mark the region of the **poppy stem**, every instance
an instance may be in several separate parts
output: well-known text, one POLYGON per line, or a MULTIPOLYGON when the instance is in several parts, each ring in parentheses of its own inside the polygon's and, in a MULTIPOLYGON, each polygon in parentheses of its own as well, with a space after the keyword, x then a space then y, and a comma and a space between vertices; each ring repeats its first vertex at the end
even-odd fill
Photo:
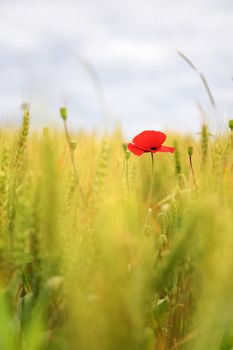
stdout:
POLYGON ((79 176, 76 166, 75 162, 74 153, 75 150, 71 148, 71 141, 67 126, 66 120, 64 120, 64 126, 65 134, 69 149, 71 162, 72 167, 74 176, 80 192, 81 196, 82 199, 84 204, 86 204, 86 202, 82 188, 80 183, 79 176))
POLYGON ((148 205, 149 205, 151 198, 153 190, 154 182, 154 167, 155 169, 154 164, 154 154, 155 153, 151 152, 151 178, 149 190, 147 200, 148 205))
POLYGON ((127 189, 127 193, 129 196, 129 178, 128 163, 128 157, 126 160, 126 175, 127 189))

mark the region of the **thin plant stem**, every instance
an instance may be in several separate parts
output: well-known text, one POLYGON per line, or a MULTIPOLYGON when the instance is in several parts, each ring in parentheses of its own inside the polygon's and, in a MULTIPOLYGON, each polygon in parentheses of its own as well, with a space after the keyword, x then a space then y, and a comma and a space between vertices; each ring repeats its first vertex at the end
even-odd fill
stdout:
POLYGON ((129 196, 129 181, 128 166, 128 157, 126 160, 126 175, 127 189, 127 193, 129 196))
MULTIPOLYGON (((163 207, 161 206, 167 203, 175 198, 175 192, 173 192, 173 193, 167 196, 158 202, 155 207, 157 209, 163 207)), ((191 191, 189 188, 181 191, 179 192, 182 194, 189 193, 191 191)))
POLYGON ((152 214, 152 208, 148 208, 147 211, 147 213, 144 224, 142 231, 142 236, 146 235, 145 234, 150 232, 151 230, 152 232, 152 229, 150 225, 151 218, 152 214))
POLYGON ((77 168, 75 162, 74 154, 74 150, 72 149, 70 145, 71 141, 68 130, 66 120, 64 120, 64 125, 65 133, 69 149, 70 153, 71 165, 72 165, 73 173, 79 189, 82 199, 85 205, 86 203, 86 201, 83 192, 80 182, 78 173, 77 168))
POLYGON ((194 184, 196 188, 198 187, 196 182, 193 166, 192 161, 192 157, 190 154, 189 159, 190 168, 192 175, 194 184))
POLYGON ((231 151, 233 151, 233 128, 231 131, 231 151))
POLYGON ((233 129, 231 129, 230 139, 231 141, 231 172, 233 172, 233 129))
POLYGON ((154 168, 155 170, 154 161, 154 154, 155 153, 151 152, 151 179, 149 189, 147 200, 147 204, 149 205, 151 200, 153 190, 154 182, 154 168))
POLYGON ((125 166, 126 160, 125 158, 124 160, 121 173, 121 181, 123 179, 125 166))
POLYGON ((122 197, 124 192, 123 186, 123 182, 125 169, 126 163, 126 159, 124 158, 123 164, 121 172, 121 191, 122 197))

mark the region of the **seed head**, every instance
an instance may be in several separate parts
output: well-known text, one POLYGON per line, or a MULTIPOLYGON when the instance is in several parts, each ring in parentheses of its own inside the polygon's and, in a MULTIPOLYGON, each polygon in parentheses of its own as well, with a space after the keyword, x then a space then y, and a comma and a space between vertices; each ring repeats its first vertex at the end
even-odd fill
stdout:
POLYGON ((26 102, 23 102, 21 106, 22 110, 24 113, 28 113, 29 115, 30 108, 30 104, 26 102))

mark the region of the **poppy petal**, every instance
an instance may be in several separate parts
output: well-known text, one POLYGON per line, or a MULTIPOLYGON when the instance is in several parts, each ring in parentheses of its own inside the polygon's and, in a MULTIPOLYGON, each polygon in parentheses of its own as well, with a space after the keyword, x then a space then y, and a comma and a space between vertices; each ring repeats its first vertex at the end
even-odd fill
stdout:
POLYGON ((133 144, 131 143, 129 143, 128 146, 129 151, 130 151, 136 155, 139 156, 143 154, 144 152, 145 154, 145 151, 139 148, 133 144))
POLYGON ((141 133, 134 137, 133 142, 138 148, 148 151, 150 151, 151 148, 159 148, 166 139, 166 135, 163 132, 150 130, 148 130, 141 132, 141 133))
POLYGON ((164 146, 160 146, 157 150, 157 152, 169 152, 173 153, 175 150, 175 148, 173 147, 164 146))

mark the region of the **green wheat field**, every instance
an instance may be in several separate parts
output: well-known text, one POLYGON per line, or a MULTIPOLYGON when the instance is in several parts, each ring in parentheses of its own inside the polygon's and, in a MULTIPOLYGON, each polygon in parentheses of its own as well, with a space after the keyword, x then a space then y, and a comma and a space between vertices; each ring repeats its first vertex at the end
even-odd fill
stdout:
POLYGON ((70 128, 66 109, 62 108, 58 117, 64 129, 58 131, 49 127, 37 131, 30 129, 30 111, 24 106, 21 128, 0 127, 0 350, 171 350, 175 349, 206 350, 233 350, 233 121, 229 121, 223 133, 211 134, 207 123, 200 124, 200 134, 182 135, 166 132, 168 137, 165 143, 176 148, 174 153, 155 153, 154 158, 154 169, 152 173, 150 152, 138 157, 128 151, 127 142, 119 127, 112 133, 81 132, 74 134, 70 128))

